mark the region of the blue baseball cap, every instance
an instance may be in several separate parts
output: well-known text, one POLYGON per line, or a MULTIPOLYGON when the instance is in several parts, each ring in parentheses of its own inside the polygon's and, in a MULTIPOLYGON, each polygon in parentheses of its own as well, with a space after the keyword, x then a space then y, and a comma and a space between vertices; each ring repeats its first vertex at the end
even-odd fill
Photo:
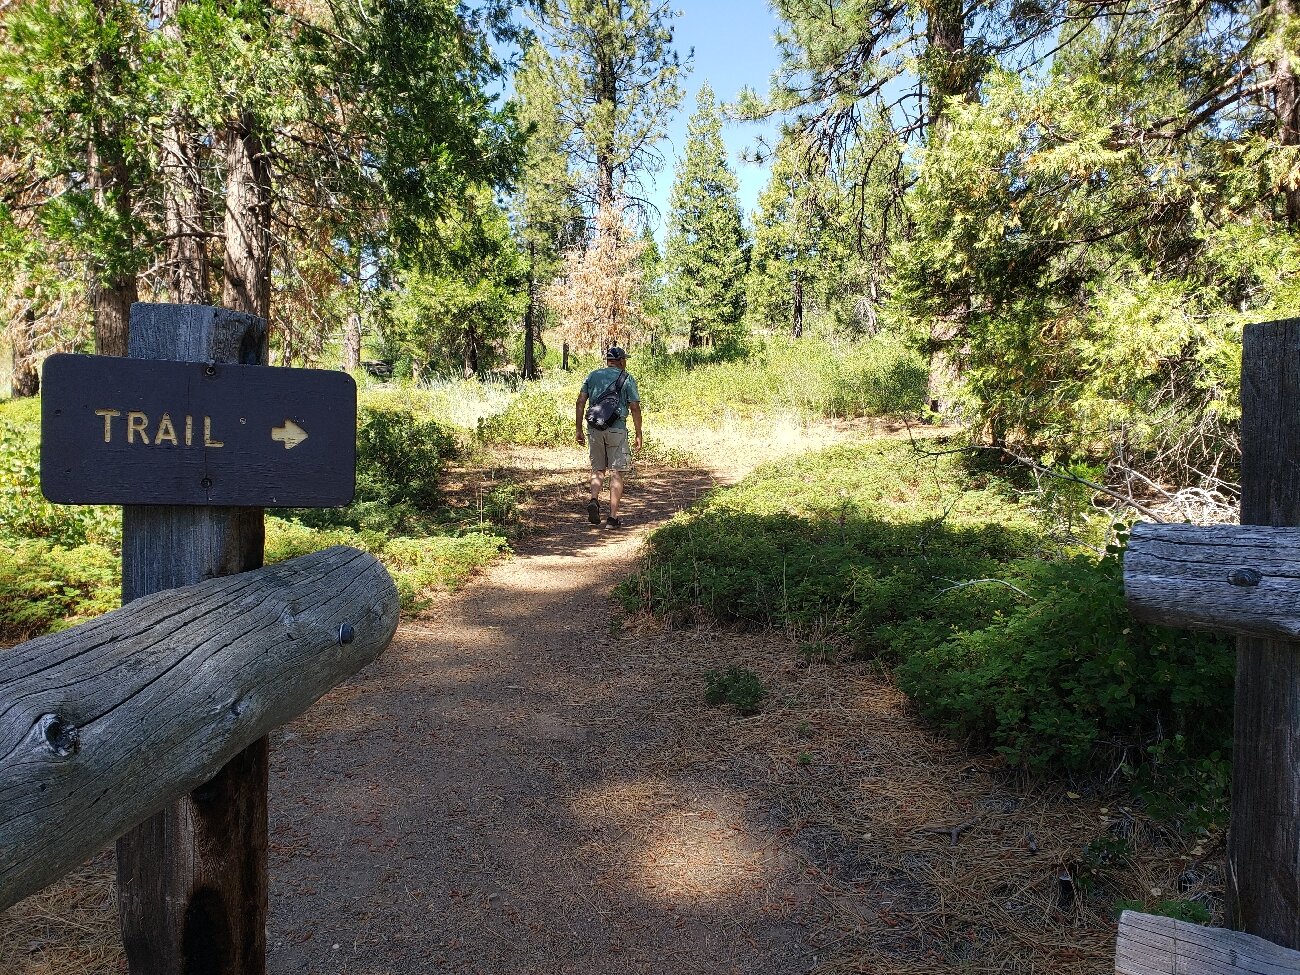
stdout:
POLYGON ((606 353, 606 360, 624 360, 627 358, 627 354, 625 350, 617 346, 613 346, 608 349, 606 353))

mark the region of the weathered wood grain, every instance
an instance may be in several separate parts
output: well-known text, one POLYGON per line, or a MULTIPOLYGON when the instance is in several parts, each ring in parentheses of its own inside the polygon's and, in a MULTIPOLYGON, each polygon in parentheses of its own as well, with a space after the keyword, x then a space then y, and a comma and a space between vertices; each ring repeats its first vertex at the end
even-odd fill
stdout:
POLYGON ((211 779, 220 768, 268 732, 306 710, 317 698, 377 657, 390 640, 398 621, 398 596, 389 574, 372 556, 351 548, 336 547, 273 566, 148 596, 82 626, 25 643, 4 653, 0 679, 0 909, 45 885, 154 812, 211 779))
POLYGON ((1278 946, 1261 938, 1240 932, 1207 927, 1125 910, 1120 920, 1116 954, 1115 975, 1300 975, 1300 952, 1278 946))
MULTIPOLYGON (((201 970, 212 975, 262 975, 265 971, 265 925, 268 906, 266 851, 268 840, 267 785, 270 746, 264 738, 254 742, 194 793, 181 797, 117 841, 118 901, 124 945, 131 975, 176 975, 201 970)), ((260 507, 193 507, 152 505, 123 507, 123 600, 261 567, 265 538, 260 507)), ((136 359, 265 365, 268 354, 267 321, 253 315, 205 305, 140 304, 132 307, 128 355, 136 359)))
MULTIPOLYGON (((1295 642, 1244 636, 1239 638, 1234 696, 1233 776, 1228 843, 1228 904, 1231 926, 1292 949, 1300 949, 1300 647, 1295 642)), ((1300 526, 1300 318, 1247 326, 1243 334, 1241 443, 1242 447, 1242 525, 1300 526)))
POLYGON ((1217 630, 1234 634, 1300 640, 1300 528, 1278 528, 1242 525, 1197 526, 1193 525, 1135 523, 1124 559, 1125 596, 1131 613, 1141 621, 1177 627, 1217 630))

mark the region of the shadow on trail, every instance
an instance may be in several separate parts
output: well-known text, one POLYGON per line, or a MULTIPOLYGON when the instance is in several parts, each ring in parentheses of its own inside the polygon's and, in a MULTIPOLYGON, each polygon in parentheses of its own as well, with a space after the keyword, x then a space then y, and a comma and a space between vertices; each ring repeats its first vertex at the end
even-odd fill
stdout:
MULTIPOLYGON (((1012 971, 1101 972, 1113 948, 1113 926, 1098 904, 1060 905, 1060 869, 1097 837, 1097 809, 1083 814, 1079 796, 1052 805, 952 744, 918 729, 897 689, 864 666, 801 666, 791 642, 773 634, 699 630, 625 632, 612 624, 611 590, 637 566, 645 531, 692 503, 713 485, 703 471, 649 471, 631 481, 623 532, 587 524, 582 472, 555 486, 534 536, 516 545, 519 555, 403 627, 385 657, 282 732, 273 749, 271 972, 406 975, 428 972, 558 975, 793 975, 814 971, 1012 971), (750 668, 773 690, 770 707, 746 720, 702 707, 703 672, 735 662, 750 668)), ((870 631, 921 600, 941 600, 954 621, 1013 608, 1015 592, 946 586, 953 580, 987 577, 1034 550, 1033 531, 960 516, 896 524, 843 508, 814 523, 720 511, 656 536, 689 547, 682 578, 651 575, 647 591, 673 616, 681 596, 700 600, 704 575, 716 589, 713 617, 762 626, 795 609, 814 627, 836 617, 870 631), (777 577, 755 586, 754 574, 770 569, 777 577)))

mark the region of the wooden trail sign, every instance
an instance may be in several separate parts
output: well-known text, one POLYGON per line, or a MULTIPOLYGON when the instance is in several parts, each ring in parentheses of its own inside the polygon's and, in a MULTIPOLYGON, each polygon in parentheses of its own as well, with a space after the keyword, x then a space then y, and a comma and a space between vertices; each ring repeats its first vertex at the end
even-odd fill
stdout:
POLYGON ((43 370, 41 482, 44 496, 56 503, 329 507, 351 503, 355 482, 356 384, 343 372, 209 362, 182 362, 65 354, 48 357, 43 370))
POLYGON ((1165 625, 1210 628, 1237 634, 1232 792, 1228 846, 1228 909, 1233 927, 1293 950, 1300 949, 1300 529, 1300 381, 1300 319, 1249 325, 1243 335, 1242 376, 1242 525, 1207 528, 1178 525, 1135 525, 1123 570, 1129 607, 1138 618, 1165 625))

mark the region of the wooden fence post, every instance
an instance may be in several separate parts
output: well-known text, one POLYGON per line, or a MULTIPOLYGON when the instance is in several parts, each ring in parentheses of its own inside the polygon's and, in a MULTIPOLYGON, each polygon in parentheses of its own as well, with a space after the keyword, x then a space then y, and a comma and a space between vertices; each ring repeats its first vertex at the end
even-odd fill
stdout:
MULTIPOLYGON (((1243 636, 1238 641, 1234 720, 1233 780, 1228 848, 1228 905, 1233 927, 1292 949, 1300 949, 1300 643, 1243 636)), ((1244 332, 1241 388, 1242 500, 1242 525, 1300 526, 1300 318, 1248 326, 1244 332)))
MULTIPOLYGON (((266 966, 268 745, 264 737, 237 756, 208 783, 123 836, 117 843, 119 906, 124 944, 132 975, 263 975, 266 966)), ((125 506, 123 512, 123 603, 156 592, 261 567, 264 549, 262 509, 182 506, 125 506)), ((262 318, 202 305, 137 304, 132 307, 128 355, 133 358, 209 363, 214 370, 225 364, 266 365, 268 328, 262 318)))

